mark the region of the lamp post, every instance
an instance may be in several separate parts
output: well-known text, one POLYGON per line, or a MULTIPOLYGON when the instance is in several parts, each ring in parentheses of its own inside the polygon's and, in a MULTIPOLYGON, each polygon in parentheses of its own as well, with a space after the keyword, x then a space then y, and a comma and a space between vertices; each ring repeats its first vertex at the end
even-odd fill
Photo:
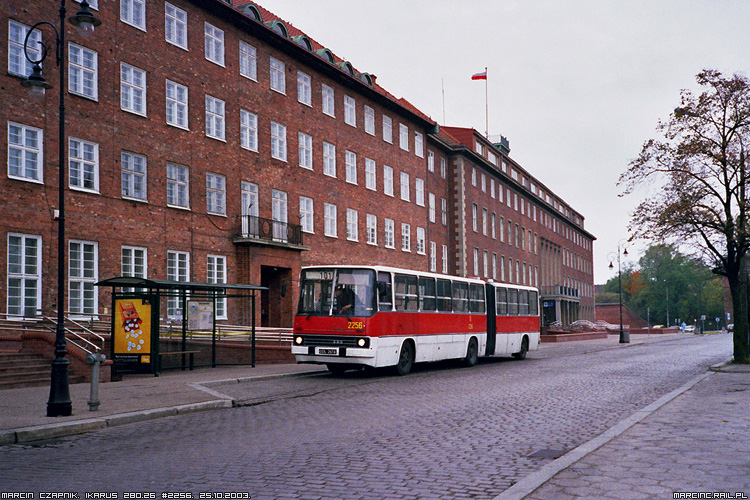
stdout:
MULTIPOLYGON (((61 0, 59 10, 59 29, 52 23, 45 21, 37 23, 30 28, 24 41, 24 52, 27 60, 34 65, 32 72, 21 84, 34 92, 44 93, 46 89, 52 88, 42 74, 41 64, 46 58, 50 47, 40 42, 40 52, 39 59, 29 58, 28 45, 30 36, 37 27, 49 26, 55 34, 55 49, 56 63, 59 68, 59 133, 58 156, 59 167, 58 196, 59 209, 58 224, 58 254, 57 317, 55 345, 55 357, 52 361, 50 395, 47 406, 47 417, 72 415, 72 405, 69 394, 68 375, 68 366, 69 362, 66 358, 66 345, 64 321, 65 286, 65 213, 64 209, 65 155, 65 19, 66 12, 65 0, 61 0)), ((94 27, 100 25, 101 21, 88 10, 89 5, 86 0, 81 0, 78 13, 67 20, 83 31, 84 35, 93 31, 94 27)))
MULTIPOLYGON (((627 248, 624 243, 627 243, 627 240, 621 240, 618 243, 616 255, 618 266, 618 282, 619 304, 619 343, 630 343, 629 332, 624 331, 623 324, 623 315, 622 310, 623 304, 622 297, 621 274, 621 264, 620 257, 621 253, 619 249, 623 248, 622 255, 628 255, 627 248)), ((611 253, 609 268, 613 269, 614 252, 611 253)))

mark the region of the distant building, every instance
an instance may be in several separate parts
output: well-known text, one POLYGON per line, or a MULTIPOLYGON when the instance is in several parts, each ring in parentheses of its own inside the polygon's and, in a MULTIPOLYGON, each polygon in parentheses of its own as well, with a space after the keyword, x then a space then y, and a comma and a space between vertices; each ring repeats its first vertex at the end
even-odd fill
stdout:
MULTIPOLYGON (((509 158, 508 142, 492 144, 472 129, 441 127, 405 100, 396 98, 377 84, 376 76, 362 72, 264 8, 247 2, 176 0, 159 3, 123 1, 90 3, 103 23, 89 39, 82 39, 67 26, 66 151, 67 311, 78 318, 110 314, 109 290, 99 290, 93 283, 112 276, 125 275, 180 281, 259 284, 270 288, 261 298, 256 317, 263 326, 290 326, 295 305, 300 267, 311 264, 381 264, 539 286, 542 294, 545 322, 593 319, 592 235, 584 230, 584 218, 509 158)), ((7 174, 1 178, 0 228, 6 249, 0 254, 0 271, 7 277, 0 298, 9 317, 34 316, 39 309, 56 308, 57 268, 58 88, 50 89, 42 100, 33 100, 19 83, 32 69, 23 54, 23 43, 30 26, 40 20, 54 21, 57 11, 45 2, 10 0, 0 8, 7 31, 7 70, 0 77, 5 102, 0 112, 5 133, 0 152, 7 160, 7 174)), ((247 312, 221 302, 217 313, 222 322, 246 322, 247 312)), ((163 319, 181 318, 180 304, 175 300, 161 305, 163 319)), ((57 82, 53 56, 43 64, 47 80, 57 82)), ((43 29, 35 37, 53 45, 52 33, 43 29)))

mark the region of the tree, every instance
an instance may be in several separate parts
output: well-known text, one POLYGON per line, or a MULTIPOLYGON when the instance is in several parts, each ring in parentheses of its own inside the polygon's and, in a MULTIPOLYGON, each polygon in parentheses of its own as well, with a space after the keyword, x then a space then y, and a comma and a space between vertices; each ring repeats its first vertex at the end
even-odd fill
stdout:
POLYGON ((660 122, 657 129, 663 136, 663 140, 647 140, 637 158, 631 162, 627 171, 622 174, 619 185, 624 187, 623 195, 632 194, 636 188, 649 182, 656 182, 660 189, 643 200, 634 212, 630 228, 635 236, 660 242, 670 240, 692 248, 713 267, 713 272, 727 278, 734 309, 734 362, 749 363, 747 264, 746 260, 750 239, 747 196, 748 172, 745 143, 750 144, 750 81, 742 75, 724 77, 719 71, 707 69, 699 73, 696 78, 703 91, 696 97, 688 90, 681 91, 681 102, 666 122, 660 122))

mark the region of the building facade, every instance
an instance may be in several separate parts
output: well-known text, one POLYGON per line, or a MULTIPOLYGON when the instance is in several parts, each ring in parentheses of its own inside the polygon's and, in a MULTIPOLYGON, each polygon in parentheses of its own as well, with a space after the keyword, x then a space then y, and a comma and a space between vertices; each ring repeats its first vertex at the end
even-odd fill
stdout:
MULTIPOLYGON (((83 38, 66 26, 65 63, 68 85, 34 98, 19 84, 32 68, 22 50, 29 27, 41 20, 53 21, 57 10, 46 3, 11 0, 2 5, 7 71, 0 76, 4 105, 0 111, 5 137, 0 152, 7 160, 7 175, 1 176, 0 231, 6 248, 0 255, 0 272, 6 276, 0 299, 9 317, 33 316, 40 310, 56 308, 58 181, 57 150, 65 149, 67 303, 63 305, 70 315, 84 317, 110 314, 108 292, 93 286, 97 281, 120 275, 198 282, 266 285, 257 313, 259 325, 290 326, 295 305, 300 266, 312 264, 379 264, 539 285, 544 296, 555 301, 555 319, 593 318, 592 236, 583 230, 583 218, 473 130, 442 128, 412 105, 387 93, 373 75, 360 71, 257 4, 213 0, 175 0, 152 2, 121 0, 90 2, 102 23, 90 38, 83 38), (58 144, 58 92, 66 92, 66 138, 58 144), (585 291, 591 286, 591 306, 585 291)), ((221 302, 216 315, 230 324, 247 321, 247 312, 221 302)), ((166 301, 161 310, 164 320, 182 318, 178 301, 166 301)), ((29 39, 54 46, 54 33, 42 26, 29 39)), ((43 68, 48 82, 58 81, 53 57, 48 57, 43 68)))

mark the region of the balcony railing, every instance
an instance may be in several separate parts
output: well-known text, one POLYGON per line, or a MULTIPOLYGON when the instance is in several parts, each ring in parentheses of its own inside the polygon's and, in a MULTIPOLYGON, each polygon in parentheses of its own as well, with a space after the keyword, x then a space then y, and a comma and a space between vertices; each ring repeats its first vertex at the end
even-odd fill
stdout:
POLYGON ((577 288, 561 286, 562 285, 554 285, 552 286, 543 286, 540 290, 542 297, 549 296, 559 296, 571 298, 579 298, 579 291, 577 288))
POLYGON ((239 237, 292 245, 302 245, 302 230, 301 225, 286 223, 256 216, 246 215, 240 216, 240 226, 239 237))

